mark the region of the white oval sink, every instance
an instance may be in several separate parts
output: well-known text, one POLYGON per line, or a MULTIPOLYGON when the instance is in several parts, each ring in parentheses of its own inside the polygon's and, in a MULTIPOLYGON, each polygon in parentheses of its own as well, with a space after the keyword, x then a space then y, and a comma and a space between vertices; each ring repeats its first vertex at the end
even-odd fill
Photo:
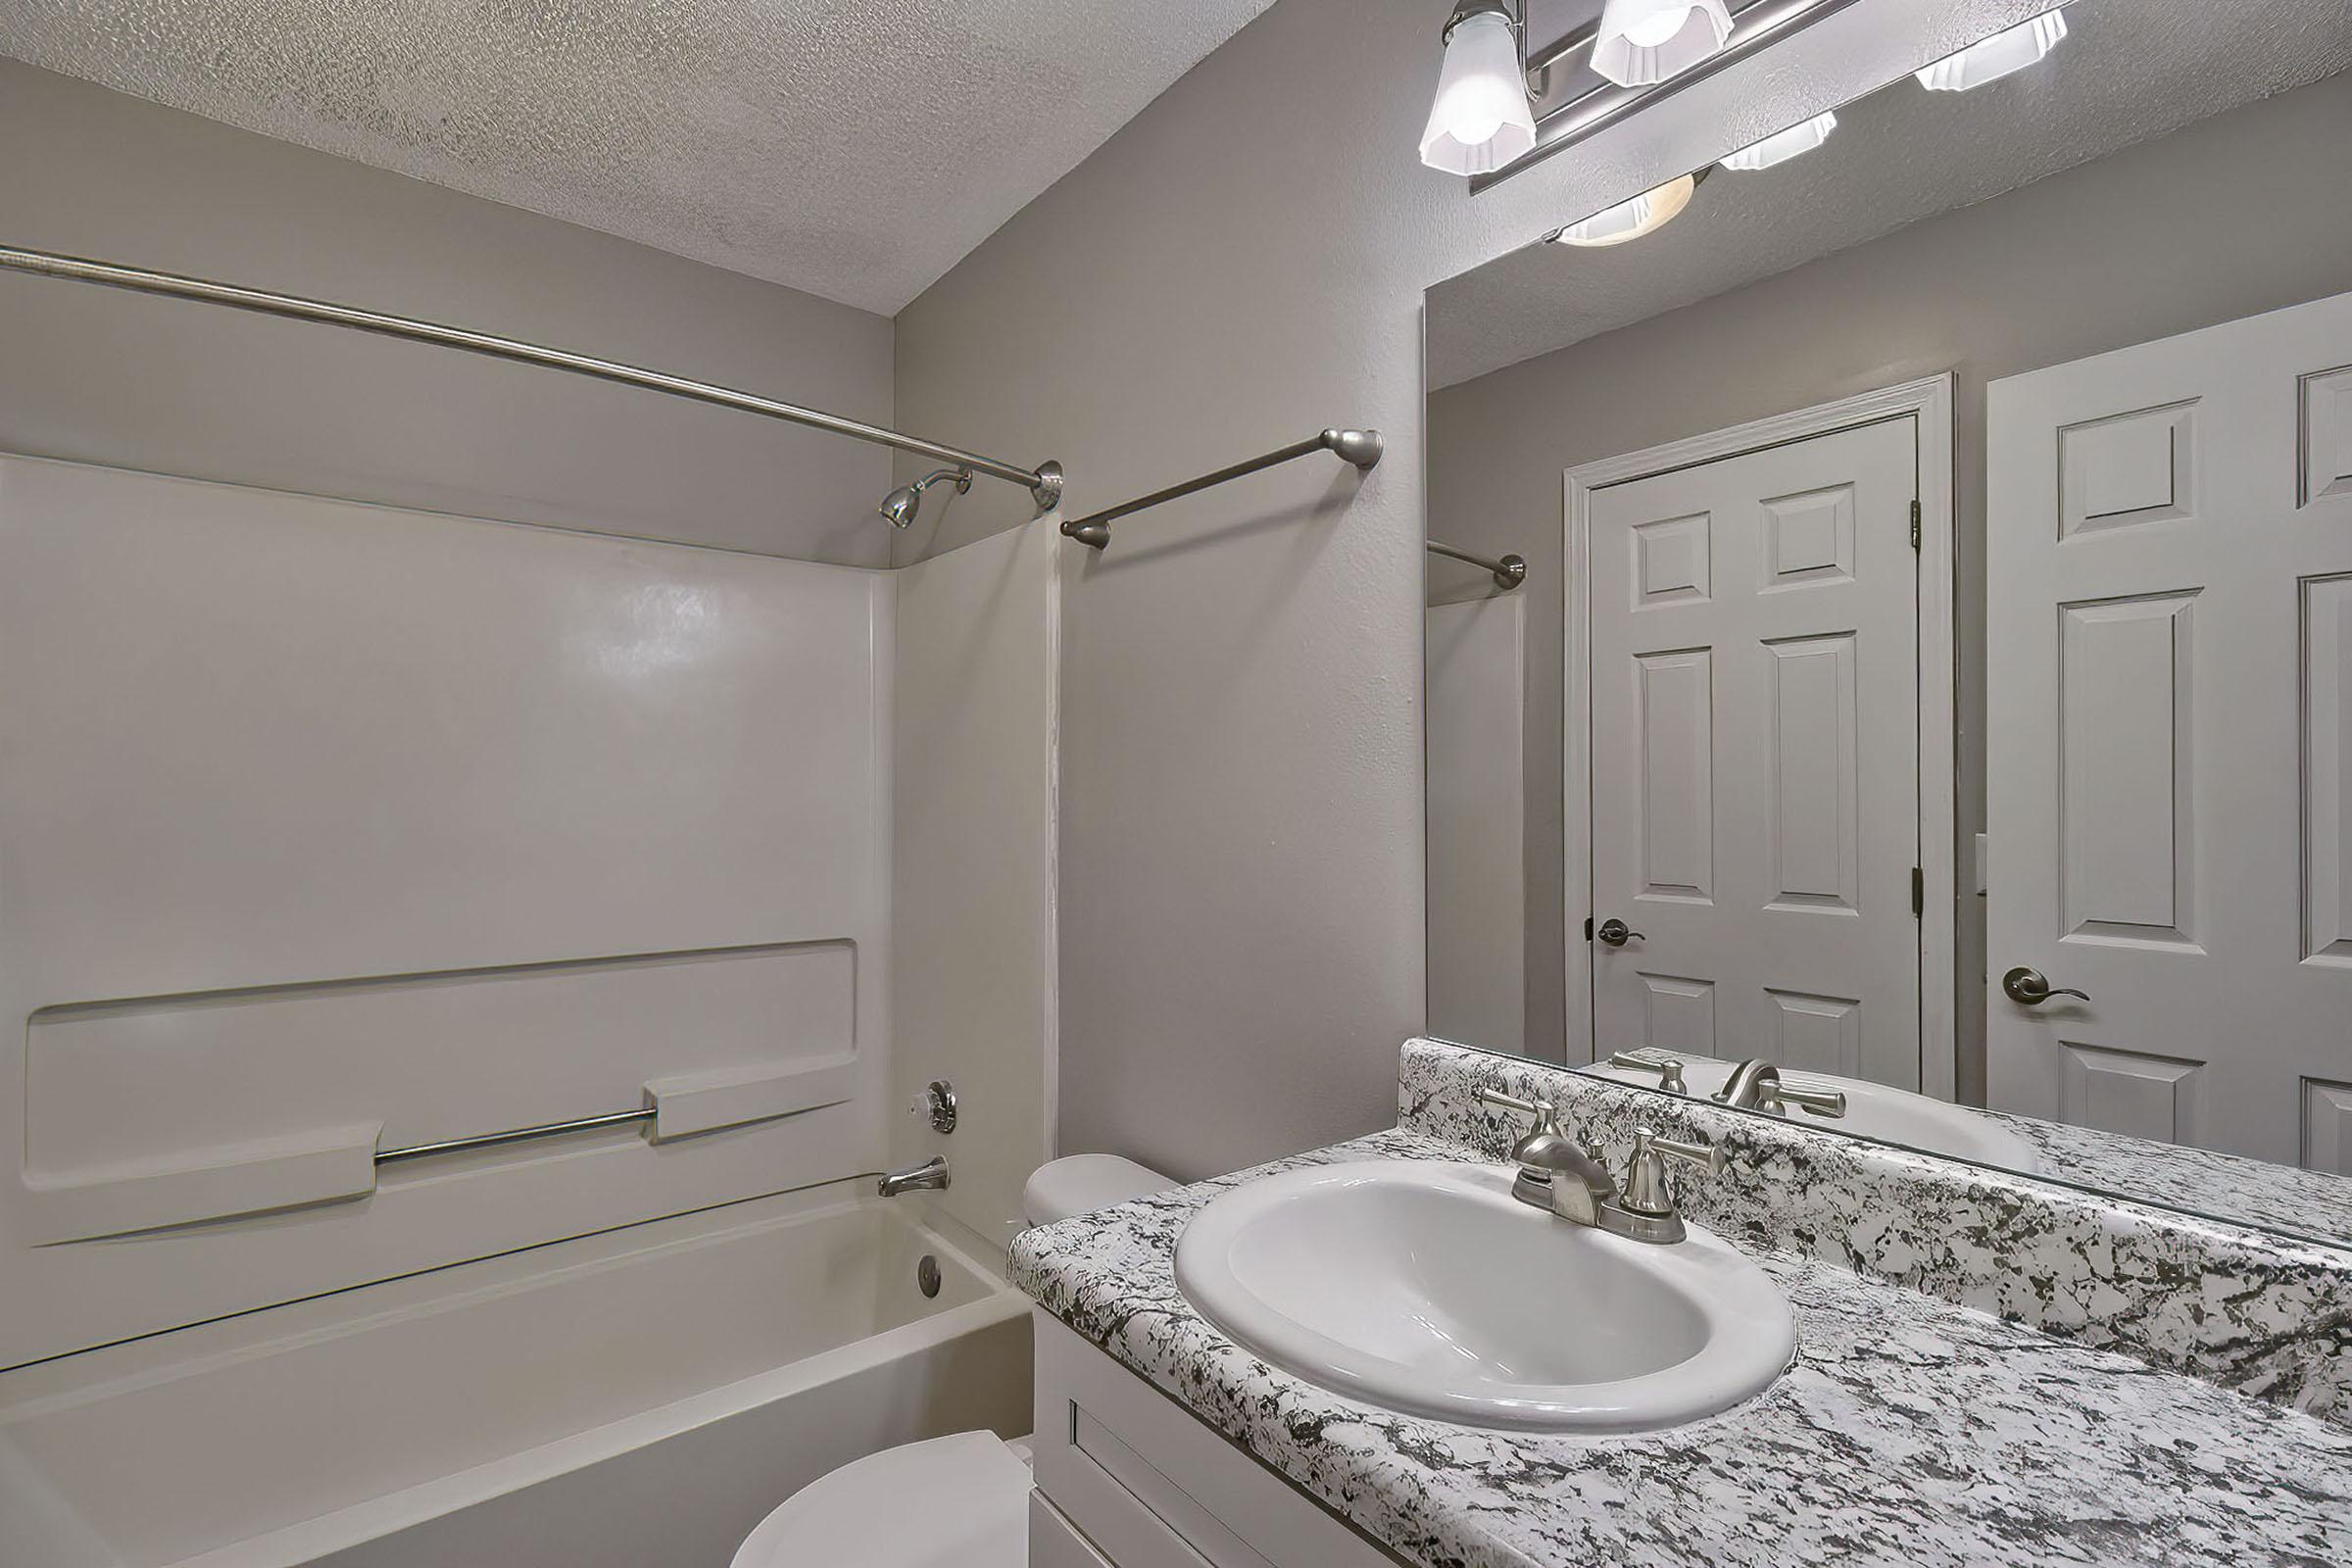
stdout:
POLYGON ((1667 1427, 1721 1411, 1764 1390, 1793 1356, 1794 1327, 1787 1303, 1765 1273, 1722 1241, 1694 1228, 1680 1245, 1640 1244, 1571 1223, 1513 1199, 1506 1169, 1467 1163, 1393 1159, 1303 1168, 1257 1180, 1214 1200, 1190 1221, 1176 1246, 1175 1274, 1184 1296, 1228 1337, 1294 1375, 1390 1409, 1476 1426, 1589 1433, 1626 1433, 1667 1427))
MULTIPOLYGON (((1795 1108, 1785 1119, 1791 1125, 1846 1133, 1932 1153, 2032 1175, 2041 1168, 2035 1148, 1994 1118, 1973 1108, 1865 1080, 1790 1069, 1789 1079, 1838 1089, 1847 1096, 1847 1110, 1843 1117, 1820 1118, 1795 1108)), ((1714 1058, 1685 1057, 1684 1077, 1690 1095, 1703 1102, 1725 1086, 1736 1064, 1714 1058)), ((1604 1062, 1586 1070, 1616 1081, 1656 1088, 1658 1072, 1614 1067, 1604 1062)))

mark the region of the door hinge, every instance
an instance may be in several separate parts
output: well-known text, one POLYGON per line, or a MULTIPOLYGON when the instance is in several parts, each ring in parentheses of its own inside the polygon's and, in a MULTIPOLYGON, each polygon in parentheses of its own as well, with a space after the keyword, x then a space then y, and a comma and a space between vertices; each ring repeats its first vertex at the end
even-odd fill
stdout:
POLYGON ((1925 895, 1923 868, 1914 865, 1911 872, 1911 895, 1912 912, 1916 918, 1923 918, 1925 895))
POLYGON ((1584 939, 1589 943, 1593 940, 1594 932, 1594 923, 1592 916, 1588 915, 1584 922, 1584 939))
POLYGON ((1921 546, 1922 511, 1920 502, 1915 499, 1910 505, 1910 546, 1917 552, 1921 546))

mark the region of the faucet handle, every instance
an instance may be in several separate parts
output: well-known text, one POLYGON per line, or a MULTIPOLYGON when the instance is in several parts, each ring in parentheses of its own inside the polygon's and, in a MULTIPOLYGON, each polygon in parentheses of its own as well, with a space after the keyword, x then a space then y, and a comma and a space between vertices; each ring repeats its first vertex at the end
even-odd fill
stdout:
POLYGON ((1847 1102, 1845 1094, 1840 1091, 1814 1088, 1797 1080, 1784 1076, 1768 1092, 1768 1099, 1781 1104, 1800 1106, 1812 1115, 1829 1118, 1838 1118, 1846 1115, 1847 1102))
POLYGON ((1555 1114, 1555 1107, 1548 1102, 1541 1099, 1527 1100, 1514 1097, 1494 1090, 1480 1089, 1476 1098, 1483 1102, 1495 1107, 1541 1118, 1555 1114))
POLYGON ((1615 1068, 1655 1072, 1660 1075, 1659 1087, 1662 1092, 1686 1095, 1690 1092, 1683 1076, 1684 1062, 1678 1058, 1644 1053, 1615 1053, 1609 1059, 1609 1064, 1615 1068))
POLYGON ((1645 1126, 1635 1131, 1635 1152, 1629 1163, 1622 1204, 1628 1210, 1644 1217, 1666 1217, 1676 1214, 1675 1193, 1669 1175, 1669 1160, 1694 1165, 1710 1175, 1723 1171, 1729 1159, 1720 1144, 1680 1142, 1666 1138, 1645 1126))

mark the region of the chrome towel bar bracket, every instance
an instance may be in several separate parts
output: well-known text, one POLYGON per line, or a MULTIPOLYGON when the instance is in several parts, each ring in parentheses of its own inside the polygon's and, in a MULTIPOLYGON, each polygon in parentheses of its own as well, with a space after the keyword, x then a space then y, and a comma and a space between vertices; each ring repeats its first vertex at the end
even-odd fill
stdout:
POLYGON ((1118 518, 1316 452, 1328 452, 1365 472, 1379 464, 1385 447, 1379 431, 1327 428, 1311 438, 1183 482, 1089 515, 1061 522, 1060 532, 1100 552, 1110 540, 1108 524, 1118 518))

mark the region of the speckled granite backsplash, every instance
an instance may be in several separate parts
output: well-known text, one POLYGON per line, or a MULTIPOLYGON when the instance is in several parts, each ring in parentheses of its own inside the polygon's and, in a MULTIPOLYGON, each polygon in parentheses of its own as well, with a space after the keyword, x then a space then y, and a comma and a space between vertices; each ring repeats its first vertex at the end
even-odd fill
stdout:
POLYGON ((1726 1172, 1684 1189, 1684 1209, 1693 1220, 1755 1246, 1796 1251, 2079 1343, 2123 1353, 2352 1427, 2352 1254, 1948 1160, 1778 1125, 1773 1120, 1431 1040, 1406 1043, 1399 1063, 1400 1126, 1502 1158, 1524 1122, 1477 1101, 1480 1088, 1553 1100, 1571 1135, 1598 1147, 1619 1169, 1630 1152, 1635 1126, 1727 1142, 1734 1155, 1726 1172))

